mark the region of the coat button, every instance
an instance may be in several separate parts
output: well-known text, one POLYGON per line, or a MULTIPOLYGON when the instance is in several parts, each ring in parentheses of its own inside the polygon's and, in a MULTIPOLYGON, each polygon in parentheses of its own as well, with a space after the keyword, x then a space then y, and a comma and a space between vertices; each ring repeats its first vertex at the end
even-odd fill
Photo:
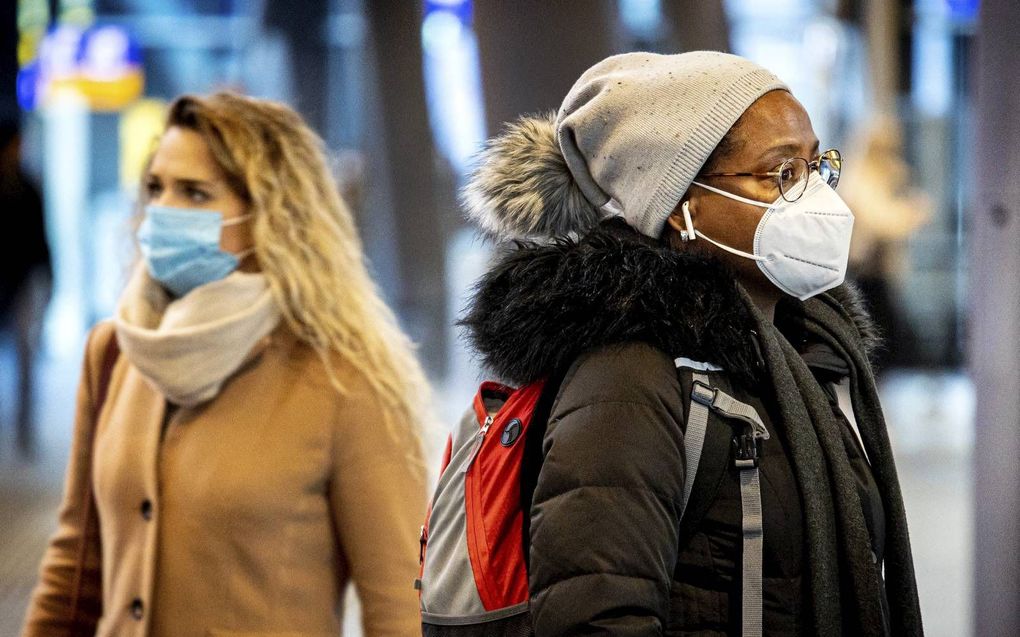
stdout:
POLYGON ((152 519, 152 515, 153 507, 151 500, 146 499, 141 502, 140 510, 142 517, 147 521, 152 519))
POLYGON ((140 621, 143 617, 144 611, 144 606, 142 600, 139 598, 135 598, 131 604, 130 611, 133 618, 140 621))

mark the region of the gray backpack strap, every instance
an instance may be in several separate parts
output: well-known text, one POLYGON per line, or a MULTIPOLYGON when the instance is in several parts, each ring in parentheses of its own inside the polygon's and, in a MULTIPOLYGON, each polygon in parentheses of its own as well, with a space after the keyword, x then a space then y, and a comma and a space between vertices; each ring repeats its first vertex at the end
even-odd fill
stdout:
POLYGON ((698 397, 699 388, 707 388, 708 376, 702 373, 696 372, 692 375, 695 382, 684 440, 686 464, 683 499, 681 511, 681 520, 689 502, 699 465, 706 434, 709 413, 708 406, 698 397))
POLYGON ((740 483, 742 518, 742 637, 758 637, 762 636, 763 529, 759 467, 761 441, 769 439, 769 434, 756 409, 709 385, 707 375, 696 371, 693 375, 692 401, 685 436, 685 449, 687 460, 687 473, 685 477, 683 512, 686 508, 693 486, 707 429, 708 413, 710 409, 728 418, 741 420, 747 424, 745 432, 734 439, 734 462, 740 473, 740 483))
POLYGON ((740 470, 743 542, 742 575, 742 637, 760 637, 762 633, 763 577, 762 578, 763 562, 762 554, 763 550, 762 515, 759 476, 758 467, 740 470))

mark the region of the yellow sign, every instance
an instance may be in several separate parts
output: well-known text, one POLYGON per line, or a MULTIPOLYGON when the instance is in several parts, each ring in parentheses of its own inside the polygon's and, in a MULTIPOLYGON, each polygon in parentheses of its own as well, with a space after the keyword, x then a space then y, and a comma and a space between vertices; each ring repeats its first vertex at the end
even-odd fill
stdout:
POLYGON ((163 131, 167 108, 167 103, 158 99, 141 99, 126 109, 121 117, 119 126, 120 156, 120 178, 122 187, 126 190, 132 190, 138 187, 145 166, 154 150, 159 137, 163 131))
POLYGON ((101 80, 79 75, 67 78, 55 79, 50 83, 49 90, 54 92, 66 89, 74 90, 86 99, 91 109, 98 111, 118 111, 134 102, 142 95, 144 87, 144 75, 139 69, 121 75, 115 79, 101 80))

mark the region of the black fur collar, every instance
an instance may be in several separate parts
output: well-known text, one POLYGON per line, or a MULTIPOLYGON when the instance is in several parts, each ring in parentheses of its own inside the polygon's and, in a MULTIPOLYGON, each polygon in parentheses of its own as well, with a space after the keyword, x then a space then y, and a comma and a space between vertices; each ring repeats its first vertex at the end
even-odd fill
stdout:
POLYGON ((519 242, 477 283, 475 294, 461 323, 471 344, 486 365, 503 380, 520 385, 541 378, 570 363, 586 351, 605 345, 636 341, 649 343, 670 355, 711 362, 746 378, 754 378, 759 358, 750 334, 753 324, 731 276, 715 261, 667 249, 618 222, 607 222, 580 241, 560 240, 550 246, 519 242))
MULTIPOLYGON (((471 345, 491 371, 505 382, 520 385, 542 378, 570 364, 582 353, 606 345, 629 342, 645 342, 674 357, 682 356, 719 365, 740 382, 754 383, 761 372, 760 356, 753 333, 753 323, 732 275, 717 261, 672 250, 637 233, 617 219, 603 224, 580 241, 560 240, 550 245, 517 242, 478 283, 461 324, 471 345)), ((853 291, 844 286, 833 296, 866 337, 875 336, 870 321, 853 291)), ((782 311, 792 313, 800 303, 791 298, 782 311)))

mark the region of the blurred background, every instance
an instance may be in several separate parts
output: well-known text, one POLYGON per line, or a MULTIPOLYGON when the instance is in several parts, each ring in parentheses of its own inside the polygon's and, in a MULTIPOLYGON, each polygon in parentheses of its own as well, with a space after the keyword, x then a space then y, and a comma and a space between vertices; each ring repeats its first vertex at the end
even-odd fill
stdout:
MULTIPOLYGON (((780 74, 807 108, 823 147, 840 147, 846 163, 839 191, 857 215, 851 267, 888 339, 879 357, 880 385, 901 472, 928 635, 1017 635, 1016 394, 1016 259, 977 268, 984 252, 976 241, 972 202, 980 189, 1020 181, 1016 151, 1002 156, 992 146, 1004 140, 1020 141, 1015 116, 995 95, 1005 95, 1016 108, 1017 9, 1009 0, 568 0, 391 0, 4 0, 0 24, 0 109, 3 185, 0 250, 0 635, 16 635, 59 500, 84 334, 113 309, 134 252, 129 222, 142 164, 158 136, 165 107, 177 94, 229 89, 288 102, 300 111, 326 142, 338 181, 357 217, 373 272, 419 349, 438 394, 445 423, 451 423, 473 393, 480 374, 453 326, 472 283, 488 262, 489 248, 461 218, 456 195, 479 143, 519 114, 555 109, 579 73, 604 56, 623 51, 727 50, 750 58, 780 74), (995 361, 1002 400, 976 428, 983 387, 965 365, 982 346, 995 361), (1004 307, 983 339, 972 338, 983 302, 1004 307), (997 92, 980 101, 974 78, 987 78, 997 92), (975 115, 996 103, 1004 116, 990 121, 975 115), (991 145, 976 154, 975 135, 991 145), (991 464, 980 450, 1000 450, 991 464), (998 169, 985 182, 981 166, 998 169), (1012 296, 997 293, 997 285, 1011 286, 1012 296)), ((990 242, 1017 231, 1010 212, 1020 194, 989 208, 990 242)))

